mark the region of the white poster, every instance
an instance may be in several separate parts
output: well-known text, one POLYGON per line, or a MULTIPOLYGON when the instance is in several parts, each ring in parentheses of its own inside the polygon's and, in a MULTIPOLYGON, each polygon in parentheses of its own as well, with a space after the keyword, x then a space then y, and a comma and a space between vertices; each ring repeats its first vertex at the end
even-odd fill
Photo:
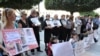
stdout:
POLYGON ((46 24, 49 26, 54 27, 54 25, 52 21, 53 20, 50 20, 46 21, 46 24))
POLYGON ((53 56, 74 56, 74 54, 72 46, 70 42, 62 42, 64 43, 53 44, 51 48, 53 53, 53 56))
POLYGON ((99 39, 100 35, 99 36, 99 31, 97 30, 95 30, 93 34, 94 34, 94 38, 99 39))
POLYGON ((88 46, 88 42, 89 38, 88 37, 84 37, 83 42, 84 40, 84 48, 87 48, 88 46))
POLYGON ((94 40, 94 34, 92 33, 93 34, 89 34, 88 37, 89 38, 88 45, 94 44, 95 43, 94 40))
POLYGON ((87 38, 86 36, 83 40, 84 44, 84 48, 89 48, 92 44, 96 43, 94 41, 94 37, 93 33, 91 34, 89 34, 87 38))
POLYGON ((80 41, 76 43, 75 46, 75 47, 74 51, 75 49, 74 53, 75 51, 75 56, 82 56, 83 55, 85 51, 83 43, 83 41, 80 41))
POLYGON ((32 28, 22 28, 24 29, 20 29, 21 35, 21 37, 23 45, 24 50, 28 50, 33 49, 37 47, 38 47, 38 42, 37 44, 36 38, 34 32, 32 28))
POLYGON ((19 37, 21 37, 20 33, 18 29, 7 29, 2 31, 3 36, 3 40, 6 48, 9 52, 10 56, 18 54, 22 52, 23 52, 22 43, 21 38, 19 37))
POLYGON ((36 18, 31 18, 32 23, 36 26, 41 25, 40 21, 39 23, 38 17, 34 17, 36 18))
POLYGON ((4 43, 6 48, 9 52, 10 56, 12 56, 23 52, 26 51, 37 48, 38 46, 34 33, 33 29, 31 28, 23 28, 19 29, 6 29, 2 30, 3 38, 4 43))
POLYGON ((61 26, 61 24, 59 20, 53 20, 54 27, 55 26, 61 26))
POLYGON ((100 36, 100 26, 97 31, 98 31, 98 35, 100 36))

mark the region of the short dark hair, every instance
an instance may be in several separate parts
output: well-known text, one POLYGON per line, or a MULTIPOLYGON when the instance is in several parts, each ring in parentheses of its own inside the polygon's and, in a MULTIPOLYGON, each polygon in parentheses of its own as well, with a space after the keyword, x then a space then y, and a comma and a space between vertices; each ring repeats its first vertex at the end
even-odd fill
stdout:
POLYGON ((53 36, 50 38, 50 42, 53 42, 53 40, 58 39, 57 36, 53 36))
POLYGON ((69 18, 69 20, 73 20, 74 18, 74 16, 72 14, 69 18))

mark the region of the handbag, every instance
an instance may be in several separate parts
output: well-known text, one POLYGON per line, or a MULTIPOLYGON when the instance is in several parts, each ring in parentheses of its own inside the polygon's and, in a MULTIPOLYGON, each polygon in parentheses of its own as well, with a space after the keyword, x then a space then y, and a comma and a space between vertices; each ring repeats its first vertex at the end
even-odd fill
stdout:
POLYGON ((99 29, 98 28, 99 26, 95 23, 93 23, 93 30, 99 29))

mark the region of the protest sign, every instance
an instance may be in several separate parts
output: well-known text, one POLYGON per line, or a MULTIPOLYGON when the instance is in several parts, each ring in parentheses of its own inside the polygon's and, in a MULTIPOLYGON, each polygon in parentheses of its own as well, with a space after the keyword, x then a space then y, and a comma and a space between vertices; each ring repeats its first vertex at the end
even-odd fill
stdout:
POLYGON ((53 44, 51 47, 53 54, 53 56, 74 56, 74 54, 72 46, 70 42, 62 42, 64 43, 53 44))
POLYGON ((96 30, 92 33, 94 34, 94 38, 99 39, 99 32, 100 31, 96 30))
POLYGON ((75 44, 74 53, 75 51, 75 56, 82 56, 85 51, 83 43, 83 41, 78 41, 80 42, 76 42, 75 44))
POLYGON ((46 21, 46 24, 49 26, 54 27, 54 25, 52 21, 53 20, 50 20, 46 21))
POLYGON ((53 20, 54 27, 55 26, 61 26, 61 24, 59 20, 53 20))
POLYGON ((22 42, 20 37, 22 36, 18 33, 20 33, 18 29, 9 29, 7 30, 3 30, 2 34, 3 32, 3 39, 5 46, 9 52, 10 55, 14 55, 19 53, 22 52, 22 42))
POLYGON ((35 35, 32 28, 22 28, 24 29, 20 29, 21 35, 21 39, 23 44, 23 48, 25 49, 22 50, 27 50, 28 47, 28 50, 34 49, 34 48, 38 47, 38 44, 36 40, 35 35), (25 48, 25 47, 26 47, 27 48, 25 48))
POLYGON ((83 39, 84 45, 85 50, 86 49, 90 47, 91 45, 95 43, 94 40, 94 34, 92 34, 94 33, 90 34, 86 37, 83 39))
POLYGON ((100 26, 97 30, 99 37, 100 35, 100 26))
POLYGON ((36 41, 34 33, 32 29, 30 28, 24 28, 20 29, 4 29, 2 32, 3 36, 3 40, 6 48, 9 52, 10 56, 12 56, 23 52, 28 50, 33 49, 38 47, 37 41, 36 41))
POLYGON ((41 25, 41 24, 38 19, 38 17, 34 17, 36 18, 31 18, 31 22, 36 26, 41 25))
POLYGON ((94 40, 94 34, 93 33, 88 35, 89 40, 88 41, 88 45, 94 44, 95 43, 94 40))

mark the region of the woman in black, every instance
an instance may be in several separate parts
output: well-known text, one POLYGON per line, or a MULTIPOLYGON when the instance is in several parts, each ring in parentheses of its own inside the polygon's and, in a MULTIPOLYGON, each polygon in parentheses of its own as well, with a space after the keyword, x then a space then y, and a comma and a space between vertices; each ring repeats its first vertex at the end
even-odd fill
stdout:
MULTIPOLYGON (((36 36, 36 39, 39 46, 37 49, 38 52, 42 52, 40 49, 40 40, 39 29, 40 25, 34 25, 36 24, 32 22, 32 18, 33 19, 37 18, 38 21, 38 15, 36 11, 34 9, 33 11, 32 9, 31 14, 28 18, 27 20, 28 20, 29 27, 33 28, 35 36, 36 36)), ((34 55, 34 49, 33 49, 31 51, 34 55)))
MULTIPOLYGON (((18 22, 18 27, 21 28, 27 28, 28 26, 28 24, 26 20, 27 16, 26 18, 27 15, 24 10, 23 12, 22 10, 21 14, 21 18, 18 22)), ((26 55, 29 56, 28 52, 26 50, 26 55)))
POLYGON ((44 31, 44 38, 45 46, 45 50, 47 47, 48 42, 49 43, 51 36, 52 31, 52 27, 51 26, 48 22, 53 21, 51 20, 50 19, 50 15, 46 15, 46 20, 44 22, 44 27, 43 25, 44 31))
POLYGON ((24 12, 21 13, 21 18, 18 22, 19 29, 20 28, 27 28, 28 26, 28 24, 26 18, 27 14, 24 12))
POLYGON ((60 20, 61 24, 60 31, 60 35, 59 39, 62 43, 62 41, 66 41, 67 36, 66 32, 67 33, 66 25, 67 27, 66 23, 67 25, 67 20, 65 19, 65 15, 62 15, 60 20))
POLYGON ((60 32, 60 28, 61 24, 59 18, 58 20, 58 15, 54 15, 54 17, 53 22, 54 26, 52 30, 53 37, 54 36, 55 36, 59 38, 60 32))

